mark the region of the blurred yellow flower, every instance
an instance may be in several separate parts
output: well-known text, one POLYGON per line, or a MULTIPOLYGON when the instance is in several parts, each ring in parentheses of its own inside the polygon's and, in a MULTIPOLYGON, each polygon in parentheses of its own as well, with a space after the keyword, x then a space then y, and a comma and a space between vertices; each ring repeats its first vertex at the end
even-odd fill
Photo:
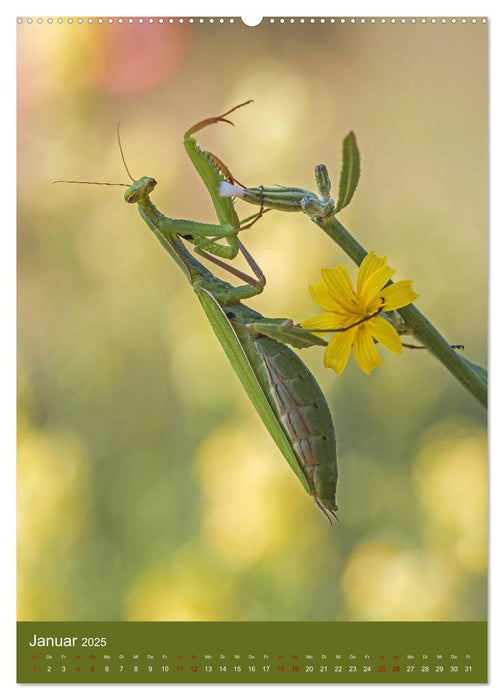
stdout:
POLYGON ((359 269, 357 280, 357 291, 354 290, 349 273, 343 265, 338 265, 333 269, 322 269, 322 279, 315 285, 310 288, 310 294, 317 304, 323 309, 323 313, 299 324, 304 328, 321 333, 335 332, 326 349, 324 364, 341 374, 346 367, 353 346, 356 362, 365 373, 370 374, 373 368, 383 364, 376 349, 375 341, 379 342, 398 356, 402 351, 402 346, 397 330, 379 313, 395 310, 407 305, 417 298, 418 294, 413 291, 411 279, 386 285, 395 271, 386 265, 386 257, 380 258, 372 251, 364 259, 359 269))

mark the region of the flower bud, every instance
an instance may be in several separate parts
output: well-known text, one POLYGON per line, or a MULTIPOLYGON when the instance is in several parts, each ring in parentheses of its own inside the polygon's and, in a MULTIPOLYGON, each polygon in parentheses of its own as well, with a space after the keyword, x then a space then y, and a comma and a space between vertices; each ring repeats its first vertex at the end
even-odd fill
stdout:
POLYGON ((315 167, 315 176, 320 197, 325 201, 329 199, 331 190, 331 183, 328 172, 327 168, 324 164, 320 164, 315 167))

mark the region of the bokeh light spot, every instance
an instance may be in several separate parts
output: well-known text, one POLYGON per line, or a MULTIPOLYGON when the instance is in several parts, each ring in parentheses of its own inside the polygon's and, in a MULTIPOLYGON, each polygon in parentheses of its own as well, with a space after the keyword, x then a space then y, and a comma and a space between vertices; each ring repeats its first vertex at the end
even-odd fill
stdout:
POLYGON ((168 26, 155 25, 151 26, 138 24, 131 26, 112 26, 108 29, 106 39, 101 46, 102 58, 99 67, 102 85, 111 92, 126 93, 149 89, 174 78, 181 68, 190 51, 191 29, 187 24, 168 26), (142 51, 135 50, 141 44, 142 51))

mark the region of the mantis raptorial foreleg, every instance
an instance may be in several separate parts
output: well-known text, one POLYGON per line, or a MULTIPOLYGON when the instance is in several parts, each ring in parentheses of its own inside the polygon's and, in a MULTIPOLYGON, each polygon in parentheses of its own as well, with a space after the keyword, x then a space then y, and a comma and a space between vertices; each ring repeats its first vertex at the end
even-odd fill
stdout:
POLYGON ((258 202, 260 209, 258 214, 240 221, 236 212, 232 200, 219 197, 219 187, 222 182, 226 182, 231 185, 240 184, 232 175, 228 167, 216 156, 211 152, 200 149, 193 135, 207 126, 221 122, 234 124, 226 117, 239 108, 248 104, 253 100, 249 100, 234 107, 221 115, 204 119, 189 128, 184 135, 184 146, 188 155, 207 188, 212 199, 217 216, 219 220, 219 225, 198 224, 191 222, 192 226, 191 230, 176 229, 176 232, 192 243, 198 253, 204 251, 222 258, 233 259, 239 251, 238 238, 238 233, 251 227, 264 214, 264 206, 259 195, 258 202), (226 238, 226 244, 217 242, 226 238))
POLYGON ((232 185, 236 181, 222 161, 213 154, 200 149, 194 138, 193 134, 210 125, 221 122, 232 123, 226 116, 251 101, 236 106, 221 115, 202 120, 188 129, 184 136, 184 146, 188 155, 208 190, 214 205, 220 224, 207 224, 184 220, 172 219, 161 214, 150 201, 149 195, 157 183, 153 178, 140 178, 125 193, 125 201, 137 203, 141 212, 144 208, 147 219, 156 220, 156 225, 165 237, 177 234, 192 243, 196 252, 226 270, 235 274, 244 281, 262 291, 266 282, 265 275, 237 237, 240 232, 249 228, 264 214, 264 207, 259 196, 260 211, 240 222, 232 200, 220 197, 218 193, 219 185, 225 181, 232 185), (254 279, 226 263, 219 258, 234 259, 240 250, 257 278, 254 279), (217 242, 226 238, 226 244, 217 242))
MULTIPOLYGON (((145 206, 146 219, 154 217, 156 225, 165 237, 180 236, 192 244, 196 252, 223 268, 236 274, 262 292, 266 279, 258 266, 239 241, 238 236, 240 232, 250 228, 266 211, 259 195, 257 202, 260 207, 259 212, 240 221, 231 199, 224 199, 218 195, 219 185, 223 182, 233 185, 237 182, 226 165, 214 154, 200 149, 193 135, 207 126, 221 122, 233 124, 226 116, 250 102, 249 100, 218 116, 205 119, 192 126, 185 132, 183 142, 187 153, 211 196, 219 223, 215 224, 204 223, 168 217, 161 214, 147 198, 157 184, 155 178, 145 177, 135 180, 131 176, 125 162, 121 147, 121 154, 127 171, 133 181, 125 193, 126 202, 137 203, 140 209, 145 206), (225 263, 221 259, 234 259, 241 250, 257 279, 254 279, 225 263)), ((123 183, 113 183, 73 181, 56 181, 83 184, 99 184, 114 185, 123 183)))

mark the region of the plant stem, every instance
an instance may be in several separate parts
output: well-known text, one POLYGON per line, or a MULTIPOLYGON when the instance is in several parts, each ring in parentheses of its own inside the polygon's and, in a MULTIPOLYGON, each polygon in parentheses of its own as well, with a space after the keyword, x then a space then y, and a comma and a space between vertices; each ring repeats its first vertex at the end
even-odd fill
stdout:
MULTIPOLYGON (((476 371, 475 367, 456 352, 428 320, 414 305, 410 304, 398 311, 412 332, 438 359, 467 390, 483 405, 487 406, 487 384, 480 371, 476 371)), ((323 220, 313 217, 312 219, 332 240, 336 242, 349 257, 359 266, 368 253, 342 224, 334 217, 323 220)))

